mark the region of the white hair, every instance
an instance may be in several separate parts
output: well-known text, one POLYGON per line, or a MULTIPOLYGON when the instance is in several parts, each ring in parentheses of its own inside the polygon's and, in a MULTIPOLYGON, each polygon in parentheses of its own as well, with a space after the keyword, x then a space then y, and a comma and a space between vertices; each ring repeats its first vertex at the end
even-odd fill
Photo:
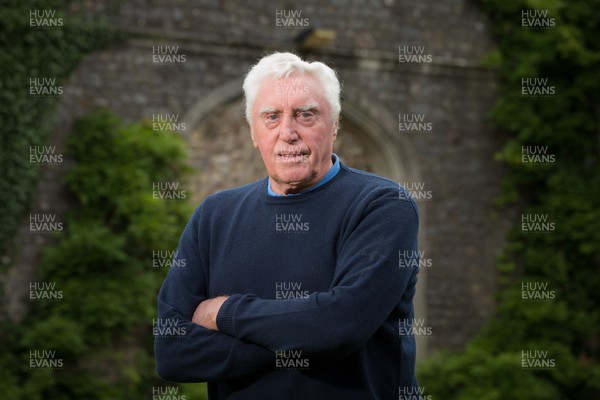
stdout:
POLYGON ((243 86, 245 98, 245 115, 248 123, 251 123, 252 117, 252 108, 256 98, 260 86, 266 79, 274 77, 288 77, 295 73, 306 73, 315 78, 321 83, 324 96, 330 107, 332 122, 338 118, 341 109, 340 100, 340 84, 335 71, 323 63, 319 62, 306 62, 296 55, 288 52, 277 52, 264 57, 250 69, 244 81, 243 86))

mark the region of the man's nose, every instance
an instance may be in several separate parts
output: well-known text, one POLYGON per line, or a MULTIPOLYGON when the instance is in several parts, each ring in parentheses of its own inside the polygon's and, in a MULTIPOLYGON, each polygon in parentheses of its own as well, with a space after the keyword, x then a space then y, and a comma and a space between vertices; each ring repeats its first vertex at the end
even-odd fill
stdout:
POLYGON ((297 131, 297 122, 293 116, 289 114, 284 114, 282 117, 282 121, 280 125, 279 135, 281 140, 288 143, 292 143, 298 140, 299 137, 297 131))

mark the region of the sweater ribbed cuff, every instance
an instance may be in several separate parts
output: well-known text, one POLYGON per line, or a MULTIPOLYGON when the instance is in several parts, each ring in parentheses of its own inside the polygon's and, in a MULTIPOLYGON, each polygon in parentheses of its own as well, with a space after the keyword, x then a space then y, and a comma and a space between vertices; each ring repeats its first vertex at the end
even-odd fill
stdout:
POLYGON ((236 294, 229 297, 221 306, 217 315, 216 322, 219 332, 235 337, 234 322, 234 313, 240 299, 241 299, 242 295, 236 294))

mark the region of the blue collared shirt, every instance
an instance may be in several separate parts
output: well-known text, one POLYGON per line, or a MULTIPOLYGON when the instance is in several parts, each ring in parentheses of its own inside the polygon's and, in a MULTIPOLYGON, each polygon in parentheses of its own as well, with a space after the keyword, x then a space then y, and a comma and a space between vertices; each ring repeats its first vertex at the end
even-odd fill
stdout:
POLYGON ((311 191, 323 185, 332 179, 338 173, 340 169, 340 165, 339 158, 336 154, 332 153, 333 165, 328 172, 325 177, 314 186, 304 191, 294 194, 282 195, 284 194, 277 194, 272 190, 271 185, 271 179, 268 180, 268 186, 267 190, 269 195, 274 196, 295 196, 303 194, 311 191))

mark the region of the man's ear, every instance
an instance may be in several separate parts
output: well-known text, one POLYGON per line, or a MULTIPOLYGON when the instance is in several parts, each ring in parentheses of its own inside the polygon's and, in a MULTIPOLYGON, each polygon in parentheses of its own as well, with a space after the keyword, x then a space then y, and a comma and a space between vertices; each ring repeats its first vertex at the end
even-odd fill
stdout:
POLYGON ((334 121, 333 128, 333 139, 334 141, 337 137, 337 135, 339 128, 339 115, 338 118, 334 121))
POLYGON ((251 127, 250 132, 252 141, 254 148, 258 149, 258 145, 256 139, 255 140, 255 135, 253 130, 251 127))

